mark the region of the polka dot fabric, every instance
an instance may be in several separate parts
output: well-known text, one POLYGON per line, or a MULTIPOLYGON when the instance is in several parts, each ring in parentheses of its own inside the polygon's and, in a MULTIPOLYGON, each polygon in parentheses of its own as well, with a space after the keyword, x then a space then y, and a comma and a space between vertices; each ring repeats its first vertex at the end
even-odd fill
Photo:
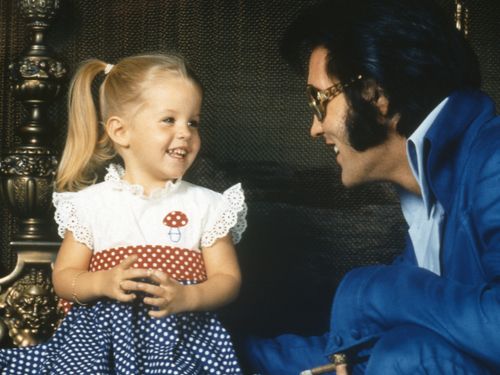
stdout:
MULTIPOLYGON (((201 252, 192 250, 166 246, 129 246, 106 250, 96 253, 92 256, 89 269, 92 272, 113 268, 129 256, 134 255, 138 255, 138 260, 134 263, 132 267, 137 268, 154 269, 162 271, 179 282, 187 281, 194 282, 201 282, 206 280, 206 273, 203 259, 201 252)), ((73 304, 68 301, 62 300, 60 306, 66 314, 73 304)))
MULTIPOLYGON (((122 375, 163 374, 181 375, 200 374, 241 374, 230 338, 212 312, 178 314, 159 319, 152 318, 147 315, 148 307, 141 302, 129 304, 101 300, 91 307, 73 306, 68 301, 62 301, 62 308, 68 314, 54 336, 48 343, 31 348, 7 350, 0 351, 0 366, 3 374, 118 374, 122 375)), ((136 254, 140 257, 133 267, 159 269, 183 284, 190 285, 207 280, 202 254, 197 251, 166 246, 131 246, 102 251, 93 255, 90 265, 91 272, 112 268, 128 256, 136 254)))
POLYGON ((90 265, 90 271, 97 271, 112 268, 120 263, 129 256, 133 255, 137 255, 138 259, 133 266, 135 268, 150 268, 160 270, 179 281, 186 280, 194 280, 200 282, 206 280, 205 268, 201 252, 198 251, 167 246, 131 246, 107 250, 97 253, 92 257, 90 265))
POLYGON ((51 340, 45 344, 27 348, 4 350, 0 351, 1 375, 50 375, 89 374, 96 375, 137 375, 170 374, 174 375, 209 374, 241 374, 229 336, 211 312, 177 314, 160 319, 150 318, 147 314, 147 309, 141 302, 129 304, 106 301, 100 301, 89 307, 76 306, 72 308, 51 340))

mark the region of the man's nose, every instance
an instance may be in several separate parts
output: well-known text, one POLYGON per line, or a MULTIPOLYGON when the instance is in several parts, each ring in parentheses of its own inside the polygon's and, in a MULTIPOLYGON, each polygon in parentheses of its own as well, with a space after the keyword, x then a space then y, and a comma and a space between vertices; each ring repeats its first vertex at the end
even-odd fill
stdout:
POLYGON ((310 133, 311 137, 315 138, 320 136, 323 135, 323 129, 322 124, 314 114, 310 130, 310 133))

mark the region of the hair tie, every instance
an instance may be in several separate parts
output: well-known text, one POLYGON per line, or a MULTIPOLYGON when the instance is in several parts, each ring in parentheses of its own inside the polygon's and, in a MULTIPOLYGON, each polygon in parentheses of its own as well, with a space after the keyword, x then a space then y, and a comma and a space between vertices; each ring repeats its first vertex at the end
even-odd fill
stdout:
POLYGON ((113 64, 107 64, 104 70, 104 74, 106 75, 111 71, 114 66, 113 64))

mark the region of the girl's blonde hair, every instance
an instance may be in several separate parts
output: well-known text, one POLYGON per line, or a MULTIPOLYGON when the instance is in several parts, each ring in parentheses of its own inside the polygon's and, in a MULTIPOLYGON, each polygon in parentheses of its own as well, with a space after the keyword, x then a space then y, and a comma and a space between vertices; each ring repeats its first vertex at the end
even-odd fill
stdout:
POLYGON ((105 130, 104 125, 110 116, 122 116, 135 105, 141 104, 142 94, 147 87, 165 73, 177 75, 190 80, 201 89, 201 85, 182 57, 178 55, 154 54, 150 55, 138 55, 125 58, 112 67, 101 60, 93 59, 84 62, 79 68, 70 84, 68 104, 68 132, 65 146, 59 166, 56 178, 56 191, 77 191, 96 182, 98 171, 108 162, 116 156, 114 145, 105 130), (97 75, 104 72, 106 69, 107 73, 99 89, 99 109, 97 108, 92 95, 92 84, 97 75))

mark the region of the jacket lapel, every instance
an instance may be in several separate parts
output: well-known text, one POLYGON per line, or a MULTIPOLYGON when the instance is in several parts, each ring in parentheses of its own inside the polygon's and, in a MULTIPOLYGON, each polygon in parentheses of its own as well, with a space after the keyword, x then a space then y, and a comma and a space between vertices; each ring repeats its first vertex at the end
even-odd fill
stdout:
POLYGON ((448 213, 462 173, 471 144, 482 125, 495 116, 495 106, 493 101, 480 91, 458 91, 451 94, 447 103, 436 119, 426 135, 425 140, 429 149, 427 164, 427 180, 431 191, 448 213))

